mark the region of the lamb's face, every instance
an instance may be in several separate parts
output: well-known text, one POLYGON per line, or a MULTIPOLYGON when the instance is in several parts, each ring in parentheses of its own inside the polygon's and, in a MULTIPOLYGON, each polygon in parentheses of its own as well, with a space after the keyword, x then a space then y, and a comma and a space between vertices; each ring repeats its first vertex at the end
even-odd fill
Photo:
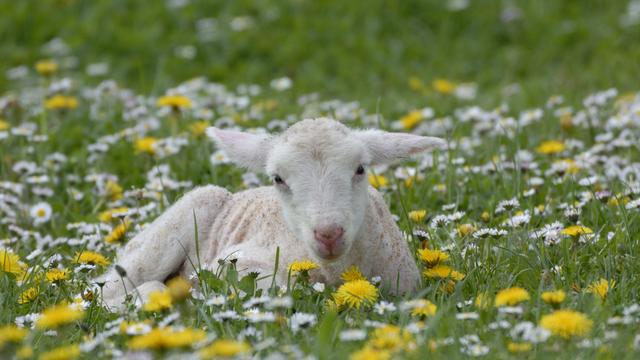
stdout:
POLYGON ((320 259, 328 261, 334 260, 349 251, 356 238, 367 238, 359 236, 368 204, 368 183, 366 179, 367 165, 392 162, 436 147, 442 147, 447 144, 441 139, 400 133, 390 133, 378 130, 350 130, 339 122, 328 119, 315 119, 298 122, 278 136, 209 128, 207 132, 235 163, 257 172, 265 172, 272 180, 279 195, 280 205, 288 226, 293 234, 320 259))
POLYGON ((277 190, 283 213, 289 228, 304 245, 321 260, 330 261, 336 259, 348 251, 361 227, 368 203, 368 183, 366 179, 366 168, 370 160, 365 146, 344 127, 326 127, 318 126, 309 131, 288 131, 275 141, 273 147, 268 156, 266 169, 277 190))

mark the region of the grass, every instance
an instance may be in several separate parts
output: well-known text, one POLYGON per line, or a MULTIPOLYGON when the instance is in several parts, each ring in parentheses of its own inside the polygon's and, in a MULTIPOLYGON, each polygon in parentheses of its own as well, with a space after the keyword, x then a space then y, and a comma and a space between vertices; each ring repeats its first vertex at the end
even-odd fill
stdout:
MULTIPOLYGON (((415 109, 433 107, 436 119, 420 118, 417 127, 402 130, 447 137, 451 149, 435 155, 431 165, 418 158, 388 169, 374 169, 390 183, 381 189, 403 232, 427 231, 429 248, 448 251, 450 266, 466 275, 451 288, 449 282, 425 279, 415 297, 402 299, 381 293, 381 299, 395 303, 397 310, 379 314, 370 307, 332 312, 325 307, 335 288, 317 292, 302 274, 281 295, 291 296, 294 305, 273 311, 277 320, 253 324, 249 320, 215 321, 222 310, 246 311, 242 306, 252 295, 253 280, 239 276, 231 263, 216 272, 202 271, 198 276, 205 300, 190 299, 158 313, 132 308, 120 315, 101 308, 98 293, 85 297, 84 317, 48 333, 43 329, 29 329, 14 344, 0 330, 0 355, 9 357, 32 350, 34 358, 66 344, 82 344, 81 357, 109 358, 130 350, 133 336, 118 331, 122 321, 145 322, 155 327, 179 313, 173 325, 204 330, 209 337, 236 339, 243 333, 250 352, 262 357, 279 352, 293 357, 344 358, 367 347, 402 358, 461 358, 488 351, 487 358, 635 358, 639 349, 636 327, 640 264, 638 209, 632 206, 638 198, 638 111, 640 104, 637 88, 640 25, 622 26, 620 20, 629 5, 626 1, 568 1, 515 3, 523 16, 509 23, 499 19, 510 2, 474 2, 462 11, 448 11, 446 2, 372 1, 368 2, 246 1, 224 2, 193 1, 179 9, 162 2, 21 1, 0 3, 1 73, 26 65, 29 74, 18 79, 0 76, 0 233, 1 247, 18 255, 32 275, 22 282, 11 271, 4 253, 0 261, 0 324, 9 324, 84 293, 103 268, 84 269, 75 261, 80 250, 94 250, 113 260, 119 245, 106 244, 103 239, 119 222, 99 220, 100 213, 116 207, 149 208, 147 215, 133 218, 123 243, 182 194, 196 185, 214 183, 235 191, 245 188, 242 169, 209 161, 215 146, 190 126, 204 119, 211 125, 225 117, 244 129, 277 125, 276 118, 293 122, 307 115, 331 115, 354 127, 373 124, 387 129, 415 109), (594 323, 586 334, 567 339, 554 335, 536 344, 517 335, 513 329, 527 321, 536 324, 555 308, 539 299, 542 291, 561 289, 568 295, 561 307, 581 312, 594 323), (225 85, 229 91, 215 95, 202 89, 181 89, 195 106, 179 111, 158 108, 156 98, 182 82, 200 76, 225 85), (491 303, 500 289, 523 287, 530 297, 509 310, 475 305, 476 297, 486 293, 491 303), (78 108, 49 110, 42 105, 51 95, 45 89, 66 76, 73 81, 66 93, 80 101, 78 108), (546 242, 531 235, 557 220, 561 230, 580 223, 594 232, 592 236, 556 235, 546 242), (477 84, 477 96, 464 100, 432 85, 435 79, 477 84), (146 135, 179 146, 173 154, 136 152, 136 141, 146 135), (420 318, 403 308, 404 300, 426 298, 437 306, 436 315, 420 318), (415 332, 394 338, 392 327, 382 331, 391 339, 383 347, 369 321, 392 324, 415 332), (293 313, 315 314, 317 323, 296 333, 289 327, 293 313), (249 96, 246 108, 223 103, 244 96, 241 84, 259 84, 262 92, 249 96), (60 67, 52 76, 39 75, 32 69, 36 61, 52 57, 60 67), (52 206, 52 216, 39 226, 29 211, 41 202, 52 206), (42 46, 58 36, 70 47, 68 53, 48 54, 42 46), (536 147, 550 138, 560 140, 565 149, 555 154, 541 154, 536 147), (209 17, 217 20, 211 41, 205 41, 196 21, 209 17), (584 98, 612 86, 619 91, 598 106, 584 98), (70 270, 67 279, 53 284, 42 275, 56 266, 70 270), (98 77, 85 73, 86 66, 97 62, 109 63, 109 72, 98 77), (506 230, 505 236, 477 239, 472 233, 488 227, 506 230), (271 80, 284 76, 294 81, 291 89, 280 91, 268 87, 271 80), (365 329, 365 340, 340 341, 342 330, 365 329), (418 169, 423 178, 408 185, 396 169, 418 169), (587 290, 600 279, 607 279, 611 287, 603 298, 587 290), (463 217, 441 226, 430 226, 435 218, 463 210, 463 217), (519 206, 502 213, 495 211, 501 201, 517 198, 519 206), (191 60, 175 55, 181 46, 193 46, 197 52, 191 60), (105 88, 87 97, 104 79, 114 79, 121 87, 105 88), (510 351, 510 343, 530 343, 531 349, 519 355, 510 351), (528 213, 531 219, 513 228, 505 220, 528 213), (37 296, 19 305, 19 299, 30 287, 38 290, 37 296), (224 296, 227 305, 207 305, 215 293, 224 296), (426 217, 418 221, 408 218, 411 210, 426 210, 426 217), (161 179, 148 173, 165 165, 170 171, 161 179), (233 31, 244 21, 239 16, 249 16, 253 25, 241 31, 233 31), (131 110, 138 107, 157 119, 157 128, 144 116, 131 110), (467 118, 470 106, 482 106, 481 116, 467 118), (318 92, 318 99, 302 104, 300 96, 318 92), (563 104, 547 105, 551 95, 563 95, 563 104), (246 328, 254 328, 260 335, 247 335, 246 328), (103 338, 92 350, 89 341, 103 338), (476 320, 460 320, 460 316, 477 316, 476 320), (34 167, 26 174, 15 169, 34 167), (97 142, 107 149, 95 151, 97 142)), ((155 355, 198 354, 198 345, 150 350, 155 355)), ((413 234, 408 241, 417 250, 426 244, 413 234)))

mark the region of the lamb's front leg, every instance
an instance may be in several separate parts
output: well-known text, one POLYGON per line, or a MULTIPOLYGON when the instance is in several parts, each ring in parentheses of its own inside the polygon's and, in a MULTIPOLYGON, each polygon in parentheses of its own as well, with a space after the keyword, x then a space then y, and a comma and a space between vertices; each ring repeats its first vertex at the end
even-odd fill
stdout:
MULTIPOLYGON (((198 238, 201 242, 206 241, 208 233, 215 218, 231 195, 227 190, 215 186, 207 186, 193 189, 167 210, 147 228, 135 237, 119 252, 116 264, 125 272, 123 279, 115 266, 95 282, 104 282, 103 293, 104 302, 111 306, 117 306, 121 305, 125 295, 129 293, 133 295, 145 297, 135 288, 146 283, 156 284, 165 282, 166 278, 180 269, 188 258, 195 255, 195 234, 194 214, 197 222, 198 238)), ((192 258, 192 263, 197 264, 197 260, 192 258)))

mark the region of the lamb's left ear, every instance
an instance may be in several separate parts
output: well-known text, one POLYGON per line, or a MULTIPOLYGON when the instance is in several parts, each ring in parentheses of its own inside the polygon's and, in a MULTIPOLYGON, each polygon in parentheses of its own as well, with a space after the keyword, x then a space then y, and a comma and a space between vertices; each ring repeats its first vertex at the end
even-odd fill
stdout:
POLYGON ((362 130, 358 131, 354 131, 355 136, 365 145, 369 152, 372 164, 389 163, 400 160, 409 156, 436 149, 446 149, 447 144, 445 140, 434 137, 427 137, 404 133, 395 133, 378 130, 362 130))
POLYGON ((224 130, 213 127, 209 127, 206 131, 206 135, 215 141, 216 145, 225 152, 232 162, 240 166, 255 172, 264 172, 265 170, 267 155, 271 146, 270 136, 265 134, 255 134, 233 130, 224 130))

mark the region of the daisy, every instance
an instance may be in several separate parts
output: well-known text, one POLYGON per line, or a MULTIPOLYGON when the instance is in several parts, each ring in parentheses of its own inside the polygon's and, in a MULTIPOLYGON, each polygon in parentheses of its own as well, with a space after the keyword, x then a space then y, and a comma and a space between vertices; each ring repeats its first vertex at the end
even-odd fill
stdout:
POLYGON ((51 217, 52 213, 52 208, 47 202, 41 202, 34 205, 30 208, 30 215, 33 219, 35 225, 43 224, 49 221, 51 217))

